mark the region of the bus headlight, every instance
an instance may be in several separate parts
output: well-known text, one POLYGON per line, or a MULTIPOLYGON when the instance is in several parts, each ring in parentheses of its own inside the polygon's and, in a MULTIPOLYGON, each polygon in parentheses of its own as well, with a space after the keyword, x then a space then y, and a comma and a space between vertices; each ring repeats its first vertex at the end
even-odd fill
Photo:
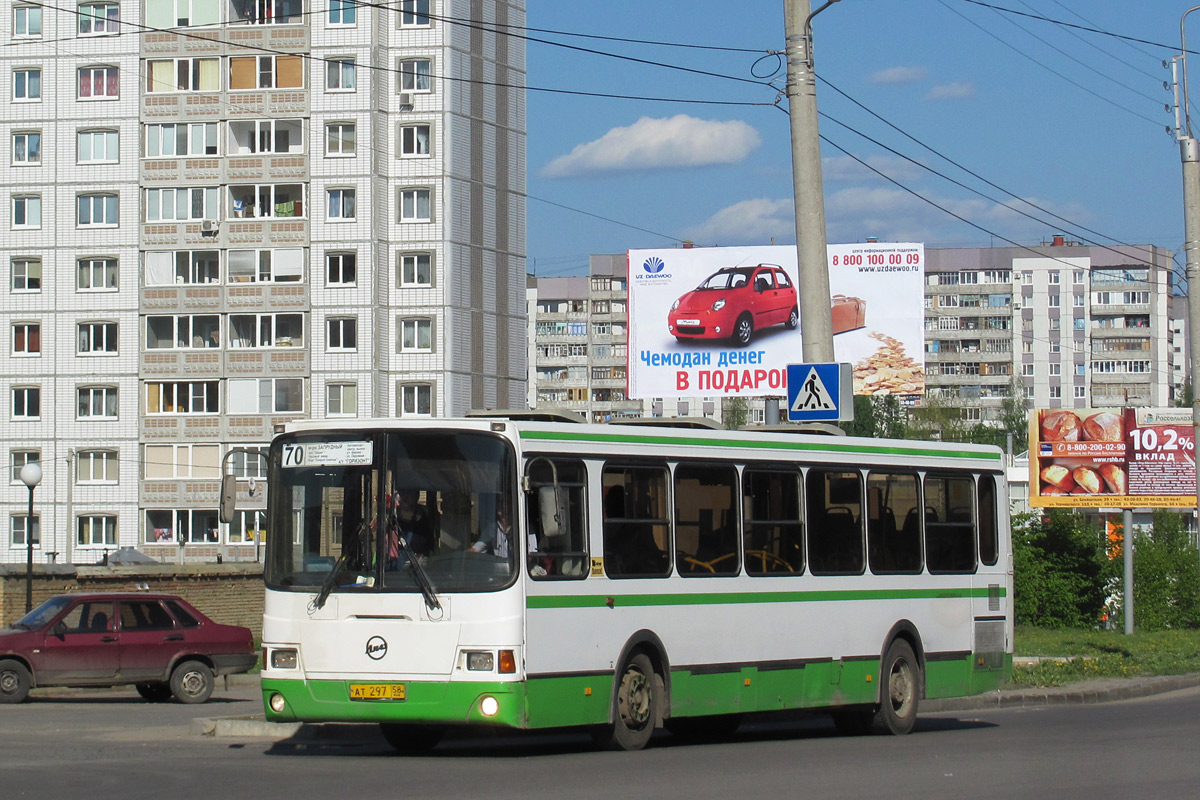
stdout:
POLYGON ((284 697, 278 693, 273 693, 269 699, 269 707, 276 713, 282 713, 286 704, 284 697))
POLYGON ((482 671, 491 672, 494 668, 494 654, 488 651, 465 651, 466 666, 469 671, 482 671))
POLYGON ((493 717, 499 712, 499 701, 494 697, 489 695, 483 697, 480 703, 480 710, 483 715, 487 717, 493 717))
POLYGON ((270 650, 270 666, 272 669, 291 670, 296 669, 298 665, 298 659, 297 650, 293 648, 282 648, 270 650))

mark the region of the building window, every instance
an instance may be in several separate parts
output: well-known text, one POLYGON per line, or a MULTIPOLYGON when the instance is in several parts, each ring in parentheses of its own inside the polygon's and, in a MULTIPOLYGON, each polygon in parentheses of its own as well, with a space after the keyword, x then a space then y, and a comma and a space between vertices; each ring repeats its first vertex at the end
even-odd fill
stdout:
POLYGON ((82 548, 101 547, 114 547, 117 543, 117 517, 113 515, 101 515, 82 515, 77 518, 77 546, 82 548))
POLYGON ((40 523, 36 514, 32 519, 32 528, 30 532, 30 518, 24 514, 13 514, 11 518, 11 539, 13 547, 26 548, 31 544, 33 548, 40 548, 40 523), (30 540, 26 539, 27 531, 30 535, 30 540))
POLYGON ((13 323, 12 328, 12 355, 17 356, 35 356, 40 355, 40 323, 13 323))
POLYGON ((198 381, 194 382, 146 382, 145 387, 146 402, 145 413, 157 415, 168 414, 216 414, 220 412, 219 395, 219 383, 215 381, 198 381))
POLYGON ((146 444, 144 450, 144 477, 148 479, 211 478, 219 478, 221 474, 221 457, 220 446, 216 444, 146 444))
POLYGON ((20 478, 20 470, 28 463, 40 463, 40 451, 36 450, 21 450, 19 449, 10 451, 10 465, 11 469, 10 480, 10 484, 19 485, 23 483, 20 478))
POLYGON ((334 58, 326 61, 326 91, 356 91, 356 63, 354 58, 334 58))
POLYGON ((92 100, 115 99, 119 97, 119 69, 114 66, 101 66, 78 68, 77 98, 81 100, 92 100))
POLYGON ((17 195, 12 198, 12 229, 41 229, 42 208, 40 195, 17 195))
POLYGON ((332 318, 327 321, 327 351, 355 351, 357 347, 357 320, 353 318, 332 318))
POLYGON ((220 63, 218 58, 181 58, 179 59, 161 59, 149 60, 146 75, 146 93, 193 92, 213 92, 220 91, 220 63))
POLYGON ((228 380, 229 404, 229 413, 262 414, 295 413, 304 413, 304 384, 302 378, 262 378, 260 379, 232 379, 228 380))
POLYGON ((430 26, 429 14, 430 8, 429 0, 402 0, 400 6, 401 13, 400 22, 401 27, 413 27, 430 26))
POLYGON ((119 414, 118 397, 118 391, 116 387, 79 387, 77 391, 77 418, 81 420, 86 419, 117 419, 119 414))
POLYGON ((42 74, 40 68, 26 68, 13 70, 13 101, 39 101, 41 97, 41 82, 42 74))
POLYGON ((118 452, 113 450, 83 450, 76 453, 76 482, 82 484, 116 484, 119 478, 118 459, 118 452))
POLYGON ((407 93, 432 93, 431 61, 427 59, 400 60, 399 65, 400 80, 399 85, 399 91, 407 93))
POLYGON ((334 286, 353 286, 356 282, 356 253, 330 253, 326 255, 327 271, 327 284, 334 286))
POLYGON ((356 155, 356 123, 334 123, 326 125, 326 156, 348 157, 356 155))
POLYGON ((81 356, 108 355, 118 355, 118 324, 114 322, 86 322, 78 324, 77 335, 77 354, 81 356))
POLYGON ((185 543, 214 544, 219 541, 219 528, 218 513, 214 510, 164 509, 147 509, 145 517, 146 521, 146 542, 152 544, 172 544, 185 543))
POLYGON ((77 227, 116 227, 119 222, 119 200, 116 194, 86 194, 77 196, 77 227))
POLYGON ((1074 399, 1086 399, 1086 386, 1074 386, 1074 399))
POLYGON ((432 386, 428 384, 402 384, 400 388, 400 416, 432 416, 432 386))
POLYGON ((183 285, 199 285, 220 283, 220 264, 218 251, 211 251, 151 251, 145 253, 144 281, 146 286, 183 285))
POLYGON ((82 291, 113 291, 118 289, 118 260, 114 258, 82 258, 77 261, 77 290, 82 291))
POLYGON ((42 8, 33 6, 13 6, 13 36, 17 38, 40 38, 42 34, 42 8))
POLYGON ((235 512, 234 519, 229 523, 228 534, 228 544, 237 544, 254 543, 262 540, 265 535, 266 512, 262 510, 242 510, 235 512))
POLYGON ((1050 363, 1049 366, 1049 375, 1053 376, 1057 376, 1061 375, 1061 364, 1057 363, 1050 363))
POLYGON ((78 14, 78 32, 80 36, 113 35, 119 33, 119 6, 114 3, 95 3, 93 4, 80 4, 78 14))
POLYGON ((400 267, 399 286, 404 287, 432 287, 432 255, 427 253, 406 253, 400 255, 400 267))
POLYGON ((146 350, 163 350, 219 347, 219 315, 146 316, 145 344, 146 350))
POLYGON ((296 55, 286 56, 244 56, 230 57, 230 80, 229 87, 231 91, 277 88, 303 88, 303 57, 296 55))
POLYGON ((269 445, 263 444, 256 449, 252 446, 232 452, 229 457, 230 472, 240 480, 256 479, 265 481, 267 476, 267 453, 269 445))
MULTIPOLYGON (((272 153, 277 154, 299 154, 304 152, 304 130, 303 121, 299 119, 256 119, 252 120, 231 120, 227 128, 229 133, 228 148, 230 155, 248 155, 272 153)), ((214 140, 212 153, 216 153, 214 140)), ((192 152, 196 151, 193 144, 192 152)))
POLYGON ((430 156, 430 151, 431 125, 427 124, 418 124, 414 125, 405 125, 400 128, 400 158, 417 158, 430 156))
POLYGON ((13 292, 40 292, 42 281, 42 263, 40 259, 32 258, 14 258, 11 262, 11 288, 13 292))
POLYGON ((303 280, 304 254, 303 249, 288 249, 268 250, 229 250, 228 265, 229 279, 230 283, 255 282, 299 282, 303 280))
MULTIPOLYGON (((302 0, 230 0, 233 14, 231 22, 243 21, 249 24, 295 24, 303 21, 304 7, 302 0)), ((176 0, 182 4, 186 0, 176 0)))
POLYGON ((27 131, 25 132, 17 132, 12 134, 12 165, 17 166, 36 166, 41 164, 41 131, 27 131))
POLYGON ((356 18, 357 2, 354 0, 329 0, 328 7, 328 24, 332 25, 347 26, 356 24, 356 18))
POLYGON ((230 216, 236 218, 271 217, 282 218, 299 218, 305 216, 305 186, 301 184, 263 184, 244 186, 229 186, 230 216))
POLYGON ((357 388, 356 384, 332 383, 326 386, 327 402, 326 415, 332 417, 352 417, 357 415, 357 388))
POLYGON ((12 400, 12 419, 29 421, 40 419, 40 387, 13 387, 11 392, 12 400))
POLYGON ((196 187, 194 188, 166 188, 146 190, 146 222, 212 220, 218 218, 218 187, 196 187))
POLYGON ((119 133, 115 130, 82 130, 77 132, 77 163, 83 164, 90 163, 117 163, 119 159, 119 133))
POLYGON ((236 349, 258 349, 280 347, 303 347, 305 343, 304 337, 303 314, 267 314, 234 314, 229 317, 230 347, 236 349))
POLYGON ((356 189, 328 189, 327 194, 327 219, 331 221, 353 221, 356 216, 356 189))
POLYGON ((400 205, 399 221, 403 223, 424 222, 432 222, 431 190, 423 188, 413 188, 409 189, 400 189, 399 194, 400 205))
POLYGON ((400 352, 432 352, 432 342, 433 320, 426 318, 411 318, 400 320, 400 352))
POLYGON ((217 122, 204 123, 152 124, 146 126, 146 157, 163 157, 193 155, 218 155, 217 122))
POLYGON ((1061 399, 1061 386, 1049 386, 1049 395, 1050 399, 1061 399))

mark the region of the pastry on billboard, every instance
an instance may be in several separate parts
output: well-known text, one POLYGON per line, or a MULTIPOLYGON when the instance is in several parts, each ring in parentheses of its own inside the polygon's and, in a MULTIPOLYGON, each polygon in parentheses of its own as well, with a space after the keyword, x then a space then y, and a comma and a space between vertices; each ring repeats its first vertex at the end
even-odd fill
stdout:
POLYGON ((1066 496, 1071 494, 1072 492, 1049 485, 1044 485, 1040 493, 1043 496, 1066 496))
POLYGON ((1094 468, 1087 466, 1080 466, 1072 470, 1071 474, 1077 486, 1086 493, 1091 494, 1101 493, 1103 485, 1100 476, 1094 468))
POLYGON ((1070 411, 1062 410, 1044 411, 1041 423, 1041 440, 1050 442, 1057 441, 1078 441, 1080 437, 1080 421, 1077 415, 1070 411))
POLYGON ((1111 493, 1119 495, 1127 495, 1127 476, 1125 470, 1121 467, 1115 464, 1105 464, 1100 466, 1099 472, 1106 486, 1111 493))
MULTIPOLYGON (((1075 483, 1070 470, 1066 467, 1058 465, 1051 465, 1043 468, 1040 473, 1040 477, 1047 488, 1052 488, 1060 490, 1064 493, 1074 487, 1075 483)), ((1049 494, 1050 492, 1043 491, 1043 494, 1049 494)))
POLYGON ((1123 441, 1123 421, 1121 416, 1112 412, 1099 412, 1086 418, 1083 424, 1084 439, 1088 441, 1118 442, 1123 441))

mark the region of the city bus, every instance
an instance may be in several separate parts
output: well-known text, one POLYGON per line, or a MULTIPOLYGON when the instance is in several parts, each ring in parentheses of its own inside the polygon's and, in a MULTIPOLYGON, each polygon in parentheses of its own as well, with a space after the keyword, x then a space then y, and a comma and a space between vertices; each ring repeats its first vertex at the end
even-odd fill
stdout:
POLYGON ((266 717, 273 721, 378 722, 388 743, 403 753, 431 749, 449 731, 462 728, 587 729, 604 748, 638 750, 661 728, 682 736, 733 732, 744 716, 803 709, 829 713, 841 732, 903 734, 912 730, 920 701, 995 690, 1011 672, 1013 631, 1009 508, 1003 453, 989 446, 661 425, 590 424, 497 414, 453 419, 292 422, 274 438, 269 451, 262 688, 266 717))

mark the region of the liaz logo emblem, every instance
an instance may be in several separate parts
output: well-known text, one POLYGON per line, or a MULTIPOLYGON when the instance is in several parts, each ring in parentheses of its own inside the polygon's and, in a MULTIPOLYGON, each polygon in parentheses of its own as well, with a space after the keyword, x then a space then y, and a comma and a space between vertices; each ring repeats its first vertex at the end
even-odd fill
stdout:
POLYGON ((379 636, 373 636, 367 641, 365 652, 368 657, 374 660, 380 660, 386 655, 388 647, 386 640, 379 636))

